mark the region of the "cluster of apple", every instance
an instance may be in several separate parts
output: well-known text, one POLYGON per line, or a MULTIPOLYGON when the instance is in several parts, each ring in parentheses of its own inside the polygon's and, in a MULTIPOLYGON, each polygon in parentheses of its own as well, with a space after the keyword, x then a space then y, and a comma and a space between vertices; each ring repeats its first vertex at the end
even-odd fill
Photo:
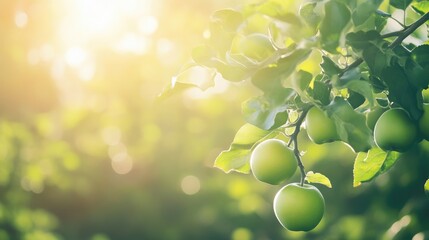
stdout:
MULTIPOLYGON (((429 104, 423 104, 423 114, 417 122, 413 121, 408 113, 403 108, 384 108, 379 106, 371 110, 366 113, 366 124, 373 132, 375 144, 384 151, 392 151, 405 152, 413 145, 423 139, 429 140, 429 104)), ((315 143, 320 144, 339 140, 335 124, 322 110, 316 107, 312 107, 307 114, 306 122, 307 132, 310 139, 315 143)))
MULTIPOLYGON (((374 140, 377 146, 386 151, 397 151, 401 152, 405 151, 417 142, 423 139, 429 140, 429 104, 424 104, 422 116, 417 123, 412 120, 407 112, 401 108, 386 108, 378 107, 366 113, 366 123, 370 129, 374 131, 374 140)), ((287 229, 293 231, 309 231, 316 227, 322 219, 325 208, 324 198, 318 189, 312 185, 299 183, 290 183, 279 190, 275 196, 273 206, 275 214, 279 222, 287 229)), ((298 159, 293 149, 288 146, 284 141, 277 139, 268 139, 258 144, 253 151, 250 160, 250 164, 253 175, 260 181, 273 185, 277 185, 292 177, 298 167, 298 159)), ((339 140, 339 138, 334 121, 326 115, 324 111, 317 107, 312 107, 307 113, 305 121, 307 133, 310 139, 316 144, 320 144, 339 140)))
MULTIPOLYGON (((279 190, 275 196, 273 206, 275 214, 279 222, 287 229, 293 231, 309 231, 316 227, 322 218, 325 210, 325 204, 323 196, 317 188, 308 184, 290 183, 279 190)), ((256 146, 251 155, 250 164, 252 172, 256 179, 273 185, 277 185, 293 176, 298 166, 296 156, 291 148, 284 142, 278 139, 269 139, 262 142, 256 146)))

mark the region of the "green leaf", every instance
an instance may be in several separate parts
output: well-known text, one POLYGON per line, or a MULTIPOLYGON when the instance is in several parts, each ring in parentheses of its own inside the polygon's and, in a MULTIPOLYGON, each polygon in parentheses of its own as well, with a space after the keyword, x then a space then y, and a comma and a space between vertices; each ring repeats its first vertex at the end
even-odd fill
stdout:
POLYGON ((247 123, 246 123, 238 130, 235 136, 232 144, 241 146, 242 147, 251 148, 255 143, 264 138, 272 132, 268 131, 259 128, 251 124, 247 123))
POLYGON ((419 90, 410 83, 404 69, 397 65, 393 65, 386 68, 382 71, 381 78, 384 83, 388 86, 388 90, 389 92, 388 97, 390 101, 395 103, 407 110, 413 119, 418 120, 422 113, 422 106, 423 102, 422 97, 419 90))
POLYGON ((372 0, 370 1, 364 1, 358 5, 355 9, 352 14, 352 19, 355 26, 358 26, 362 24, 369 19, 371 15, 375 13, 379 6, 382 2, 382 0, 372 0))
POLYGON ((221 25, 224 30, 228 32, 236 32, 236 31, 239 26, 243 21, 243 17, 241 13, 237 11, 230 9, 223 9, 221 10, 215 11, 211 17, 211 21, 214 23, 221 25))
POLYGON ((194 87, 193 85, 178 83, 177 82, 174 86, 171 84, 169 84, 166 86, 164 88, 161 92, 157 97, 156 102, 160 102, 174 95, 192 87, 194 87))
POLYGON ((213 15, 209 27, 210 33, 210 37, 208 40, 209 45, 215 50, 217 54, 223 62, 225 60, 224 57, 227 51, 229 51, 232 40, 236 34, 235 30, 239 24, 234 22, 228 23, 228 19, 227 15, 230 10, 220 10, 213 15))
POLYGON ((192 58, 197 64, 202 65, 209 67, 214 67, 215 65, 215 57, 216 53, 215 52, 210 46, 206 45, 202 45, 195 47, 192 51, 192 58))
POLYGON ((426 89, 429 84, 429 45, 421 45, 413 49, 405 65, 406 73, 410 81, 416 88, 421 89, 426 89))
POLYGON ((216 72, 212 69, 207 68, 199 66, 191 66, 188 68, 186 68, 182 71, 176 76, 172 78, 172 82, 171 83, 173 87, 178 83, 186 84, 195 86, 203 90, 205 90, 210 87, 214 86, 214 78, 216 74, 216 72))
POLYGON ((418 2, 413 2, 412 5, 411 5, 414 10, 418 13, 422 15, 428 12, 429 12, 429 1, 422 1, 418 2))
POLYGON ((284 89, 282 82, 292 74, 296 68, 298 64, 305 60, 312 51, 308 49, 297 49, 280 59, 279 59, 276 65, 272 65, 262 69, 256 72, 252 79, 252 83, 257 87, 263 91, 270 94, 275 93, 284 89))
POLYGON ((387 87, 384 82, 382 82, 380 78, 374 75, 370 75, 368 79, 374 91, 374 93, 380 93, 386 90, 387 88, 387 87))
POLYGON ((350 82, 358 80, 360 80, 362 75, 361 70, 359 67, 357 67, 346 71, 338 80, 337 82, 334 82, 335 86, 338 87, 342 87, 349 83, 350 82))
POLYGON ((429 45, 425 44, 426 45, 421 45, 415 48, 411 53, 411 59, 423 67, 425 67, 429 66, 429 45))
POLYGON ((420 89, 424 89, 428 87, 429 83, 429 66, 425 67, 423 67, 410 59, 408 59, 406 63, 405 68, 406 74, 411 84, 416 88, 420 89))
POLYGON ((370 83, 366 81, 362 80, 353 80, 348 82, 343 86, 361 95, 366 99, 367 99, 370 105, 370 106, 374 106, 375 100, 373 93, 372 87, 370 83))
POLYGON ((285 1, 262 1, 262 3, 258 4, 254 4, 247 7, 249 8, 253 8, 253 13, 261 13, 265 15, 282 21, 289 22, 295 24, 300 24, 301 21, 296 16, 294 17, 290 10, 291 6, 289 2, 285 1))
POLYGON ((217 71, 221 74, 224 79, 233 82, 238 82, 249 78, 251 73, 245 67, 237 65, 231 65, 218 61, 215 66, 217 71))
POLYGON ((214 86, 214 77, 217 75, 215 70, 193 64, 185 65, 178 75, 174 76, 171 80, 171 83, 163 89, 162 93, 158 97, 158 101, 162 100, 176 93, 184 90, 191 87, 197 87, 202 90, 206 90, 210 87, 214 86))
POLYGON ((354 109, 358 108, 360 106, 365 102, 365 97, 364 97, 360 94, 354 91, 350 90, 348 91, 349 95, 347 99, 347 100, 354 109))
POLYGON ((362 56, 364 60, 367 64, 372 74, 376 76, 380 76, 381 72, 388 66, 390 62, 386 53, 378 46, 374 44, 364 49, 362 56))
POLYGON ((373 89, 371 83, 367 81, 361 79, 362 76, 361 71, 359 67, 357 67, 345 72, 340 78, 337 82, 334 82, 334 86, 338 89, 342 89, 346 88, 350 90, 359 94, 369 101, 370 106, 374 106, 374 101, 375 101, 373 93, 373 89))
POLYGON ((350 20, 351 16, 350 10, 348 8, 343 2, 333 0, 325 3, 325 16, 322 21, 320 27, 320 31, 322 43, 322 47, 326 50, 330 52, 335 52, 337 47, 338 47, 341 36, 344 29, 347 25, 350 20))
POLYGON ((299 70, 298 72, 294 73, 291 77, 290 81, 285 81, 283 85, 287 87, 291 87, 292 88, 300 95, 304 94, 303 92, 308 88, 311 82, 313 77, 311 73, 307 72, 308 71, 299 70))
POLYGON ((316 8, 319 3, 315 2, 311 2, 301 5, 299 12, 299 14, 306 23, 310 26, 314 28, 318 28, 317 27, 321 21, 322 17, 322 16, 316 9, 316 8))
POLYGON ((385 152, 379 148, 371 148, 367 153, 363 152, 358 153, 355 160, 353 172, 354 176, 353 185, 355 187, 359 186, 363 182, 367 182, 372 180, 379 175, 384 173, 388 171, 396 162, 400 158, 400 153, 392 151, 388 152, 385 152))
POLYGON ((381 32, 383 30, 387 23, 387 18, 377 14, 373 17, 375 18, 374 21, 374 25, 375 29, 377 32, 381 32))
POLYGON ((380 170, 380 174, 381 174, 388 171, 396 162, 399 158, 400 157, 400 153, 395 151, 389 151, 381 169, 380 170))
POLYGON ((337 65, 337 64, 328 57, 326 56, 322 56, 322 62, 320 65, 324 73, 329 76, 337 75, 337 74, 341 73, 342 70, 337 65))
POLYGON ((378 32, 374 30, 372 30, 365 32, 366 31, 351 32, 346 35, 346 40, 348 45, 349 45, 355 49, 361 50, 366 48, 381 39, 380 36, 379 32, 378 32))
POLYGON ((374 106, 374 96, 371 84, 370 82, 363 80, 359 79, 361 78, 361 73, 359 68, 356 68, 346 72, 343 76, 341 76, 338 82, 335 86, 336 88, 341 89, 347 88, 353 91, 354 92, 358 93, 368 100, 370 106, 374 106))
POLYGON ((332 188, 332 185, 329 179, 329 178, 324 175, 320 173, 315 173, 311 171, 310 171, 308 172, 307 172, 305 180, 309 183, 318 183, 324 185, 329 188, 332 188))
POLYGON ((266 139, 270 138, 274 138, 279 132, 266 131, 256 127, 250 124, 246 123, 238 130, 231 145, 229 149, 224 151, 220 153, 218 157, 216 158, 214 166, 222 170, 227 173, 234 171, 242 173, 249 173, 250 169, 249 163, 251 152, 254 145, 266 139))
MULTIPOLYGON (((253 64, 262 62, 273 56, 275 50, 271 42, 269 37, 263 34, 258 33, 254 33, 246 36, 240 34, 236 35, 232 42, 230 53, 233 58, 238 55, 244 57, 253 64)), ((241 61, 239 62, 245 64, 246 62, 241 61)))
POLYGON ((400 9, 405 10, 412 1, 413 0, 390 0, 390 5, 396 8, 400 9))
POLYGON ((385 160, 388 154, 379 148, 374 148, 366 152, 359 152, 355 159, 353 173, 354 178, 353 179, 353 186, 355 187, 359 186, 363 182, 367 182, 371 180, 376 176, 377 176, 379 172, 382 167, 385 160))
POLYGON ((227 150, 221 152, 219 156, 216 158, 214 166, 222 170, 226 173, 228 173, 232 171, 234 171, 242 173, 249 173, 250 171, 250 166, 249 162, 251 153, 250 149, 248 149, 234 148, 232 145, 231 148, 227 150))
POLYGON ((366 151, 371 148, 374 144, 372 136, 371 131, 366 124, 366 119, 364 114, 355 111, 352 107, 348 102, 341 98, 337 97, 326 108, 329 116, 334 120, 338 134, 341 140, 349 145, 355 152, 359 152, 366 151))
POLYGON ((323 105, 328 105, 330 102, 330 90, 329 86, 325 83, 320 81, 313 81, 313 86, 308 88, 307 89, 306 91, 311 98, 317 102, 323 105))
POLYGON ((294 98, 295 94, 292 89, 283 89, 282 95, 265 95, 249 99, 242 104, 242 110, 244 117, 248 123, 250 123, 262 129, 267 130, 274 129, 279 127, 286 123, 288 115, 287 111, 288 107, 288 102, 294 98))

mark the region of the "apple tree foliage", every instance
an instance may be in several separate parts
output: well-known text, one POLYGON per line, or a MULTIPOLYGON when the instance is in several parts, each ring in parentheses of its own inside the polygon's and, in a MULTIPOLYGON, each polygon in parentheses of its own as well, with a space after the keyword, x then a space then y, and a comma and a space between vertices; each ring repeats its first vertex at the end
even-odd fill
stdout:
MULTIPOLYGON (((402 152, 382 150, 374 141, 374 130, 366 124, 367 113, 378 108, 402 108, 408 113, 412 121, 417 124, 423 113, 424 98, 422 92, 429 84, 429 49, 428 40, 429 1, 409 0, 372 0, 312 0, 302 1, 268 0, 261 3, 247 5, 238 10, 224 9, 217 11, 211 16, 208 35, 203 44, 194 48, 192 52, 192 62, 183 68, 163 94, 167 95, 177 90, 194 86, 205 89, 214 85, 214 77, 219 76, 232 83, 246 81, 260 90, 260 94, 242 103, 242 114, 247 123, 239 129, 229 149, 221 152, 215 161, 215 166, 226 172, 250 173, 249 161, 251 153, 257 144, 267 139, 285 137, 297 156, 301 173, 301 185, 304 181, 323 184, 330 187, 329 178, 320 173, 306 172, 301 161, 297 135, 305 127, 304 120, 309 109, 315 106, 322 110, 326 116, 333 120, 339 140, 350 146, 356 154, 353 172, 353 183, 355 187, 367 182, 388 171, 401 157, 402 152), (190 73, 196 70, 205 72, 206 78, 189 78, 190 73)), ((429 189, 427 182, 424 189, 429 189)))

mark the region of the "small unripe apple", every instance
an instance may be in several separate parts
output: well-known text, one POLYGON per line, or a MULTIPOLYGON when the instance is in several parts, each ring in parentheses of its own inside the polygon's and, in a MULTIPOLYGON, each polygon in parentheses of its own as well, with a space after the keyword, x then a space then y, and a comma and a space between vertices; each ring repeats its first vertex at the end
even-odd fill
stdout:
POLYGON ((403 152, 409 149, 417 140, 418 134, 417 127, 411 119, 409 115, 404 109, 398 108, 394 108, 388 110, 381 115, 376 124, 374 130, 374 139, 377 146, 386 151, 392 150, 395 151, 403 152))
POLYGON ((428 88, 426 90, 425 88, 422 92, 423 100, 424 103, 429 103, 429 88, 428 88))
POLYGON ((375 126, 375 125, 377 121, 380 117, 387 109, 378 106, 373 109, 369 110, 371 111, 366 112, 366 125, 372 130, 374 130, 375 126))
POLYGON ((256 146, 251 155, 250 162, 250 166, 253 174, 255 178, 263 182, 275 185, 279 184, 283 181, 288 179, 293 176, 297 168, 297 160, 293 150, 288 147, 286 143, 281 140, 277 139, 269 139, 262 142, 256 146))
POLYGON ((339 139, 334 121, 327 116, 324 111, 319 108, 315 106, 308 111, 305 122, 306 124, 307 133, 309 137, 313 142, 317 144, 321 144, 335 141, 339 139))
POLYGON ((305 184, 302 186, 298 183, 292 183, 287 185, 278 191, 274 199, 274 212, 279 222, 287 229, 293 231, 310 231, 318 225, 324 215, 325 203, 323 196, 317 188, 309 184, 305 184))

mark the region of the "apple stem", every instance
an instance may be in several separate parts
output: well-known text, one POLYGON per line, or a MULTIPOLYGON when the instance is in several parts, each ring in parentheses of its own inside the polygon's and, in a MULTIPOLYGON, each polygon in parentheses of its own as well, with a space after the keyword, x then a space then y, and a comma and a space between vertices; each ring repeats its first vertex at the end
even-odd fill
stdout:
POLYGON ((301 126, 306 116, 309 109, 310 108, 305 108, 295 123, 295 127, 294 132, 290 135, 290 139, 288 143, 289 148, 292 143, 293 143, 293 150, 294 154, 296 157, 298 166, 300 169, 301 174, 301 178, 300 185, 303 186, 306 177, 305 168, 302 162, 300 152, 298 148, 298 140, 297 138, 301 128, 301 126))

